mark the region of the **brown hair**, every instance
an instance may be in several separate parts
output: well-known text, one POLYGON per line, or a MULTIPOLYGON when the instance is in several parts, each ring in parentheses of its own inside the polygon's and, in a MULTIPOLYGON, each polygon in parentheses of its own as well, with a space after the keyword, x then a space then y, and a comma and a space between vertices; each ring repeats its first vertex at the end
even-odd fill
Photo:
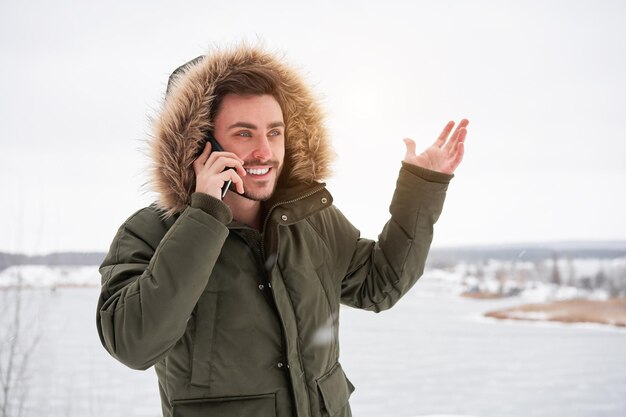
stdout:
MULTIPOLYGON (((248 95, 261 95, 268 94, 273 96, 278 102, 284 114, 283 104, 279 92, 279 87, 281 84, 281 79, 275 70, 258 63, 252 63, 251 65, 233 72, 217 82, 213 92, 213 96, 209 117, 209 119, 212 125, 220 108, 223 99, 227 94, 248 95)), ((176 68, 170 76, 168 80, 166 91, 166 96, 169 94, 176 80, 186 72, 191 67, 201 62, 205 57, 205 55, 201 55, 176 68)))
POLYGON ((226 94, 246 95, 270 95, 274 97, 284 111, 278 91, 280 83, 280 79, 277 73, 271 69, 259 65, 242 69, 230 75, 219 82, 215 87, 213 101, 209 117, 213 123, 221 107, 221 103, 226 94))

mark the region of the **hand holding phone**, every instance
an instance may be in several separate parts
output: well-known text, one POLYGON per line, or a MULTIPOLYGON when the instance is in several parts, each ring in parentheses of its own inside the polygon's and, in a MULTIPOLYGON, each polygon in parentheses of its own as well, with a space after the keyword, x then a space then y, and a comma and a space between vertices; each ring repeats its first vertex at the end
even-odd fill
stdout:
POLYGON ((232 183, 236 184, 237 192, 243 193, 243 182, 241 178, 246 175, 243 165, 243 161, 236 155, 229 152, 225 152, 212 133, 208 132, 205 137, 205 140, 193 165, 196 176, 196 191, 204 192, 215 197, 223 199, 232 183), (219 191, 215 188, 218 184, 222 187, 219 191), (210 149, 206 146, 207 141, 211 144, 210 149), (217 151, 220 155, 212 155, 217 151))
MULTIPOLYGON (((212 152, 217 151, 223 152, 224 150, 215 138, 213 134, 209 131, 207 135, 208 140, 211 144, 212 150, 212 152)), ((230 179, 226 181, 222 187, 221 194, 221 198, 223 199, 230 186, 232 182, 230 179)), ((227 167, 229 168, 225 168, 225 170, 232 169, 234 168, 231 167, 227 167)))

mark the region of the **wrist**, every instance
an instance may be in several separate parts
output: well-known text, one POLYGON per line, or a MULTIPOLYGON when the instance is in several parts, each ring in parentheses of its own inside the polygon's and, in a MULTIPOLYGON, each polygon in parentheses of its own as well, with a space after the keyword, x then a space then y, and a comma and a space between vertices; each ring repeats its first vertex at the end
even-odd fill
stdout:
POLYGON ((448 174, 430 169, 419 166, 402 160, 402 167, 404 168, 413 174, 427 181, 437 183, 448 184, 454 176, 454 174, 448 174))
POLYGON ((198 208, 211 215, 224 224, 229 224, 232 220, 232 213, 229 207, 221 200, 207 193, 195 191, 197 192, 192 193, 190 207, 198 208))

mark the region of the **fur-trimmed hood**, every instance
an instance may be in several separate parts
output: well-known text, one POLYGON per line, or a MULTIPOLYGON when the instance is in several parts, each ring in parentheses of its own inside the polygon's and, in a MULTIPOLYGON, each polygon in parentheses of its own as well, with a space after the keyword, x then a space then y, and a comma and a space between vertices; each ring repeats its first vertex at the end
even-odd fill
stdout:
POLYGON ((285 134, 285 162, 279 185, 303 183, 308 184, 321 181, 328 177, 333 153, 331 149, 324 124, 323 114, 317 100, 298 74, 278 57, 257 47, 241 46, 228 50, 218 50, 190 62, 178 76, 172 77, 162 110, 154 121, 154 135, 150 143, 150 150, 152 161, 150 188, 158 194, 157 207, 164 211, 164 218, 184 210, 190 203, 192 194, 195 190, 195 175, 192 164, 202 145, 205 133, 213 128, 213 122, 210 118, 215 89, 225 77, 247 68, 260 66, 276 72, 282 81, 278 92, 286 125, 285 134))

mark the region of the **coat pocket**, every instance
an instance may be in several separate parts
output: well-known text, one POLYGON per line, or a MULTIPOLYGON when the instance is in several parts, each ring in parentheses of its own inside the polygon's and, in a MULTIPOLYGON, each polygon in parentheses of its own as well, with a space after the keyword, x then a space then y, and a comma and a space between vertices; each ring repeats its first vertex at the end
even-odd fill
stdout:
POLYGON ((191 384, 195 386, 209 387, 211 376, 211 362, 214 345, 216 321, 218 297, 218 293, 210 292, 204 292, 201 296, 197 305, 195 325, 195 332, 193 340, 193 349, 191 369, 191 384))
POLYGON ((173 417, 206 417, 210 416, 229 417, 276 417, 276 398, 274 393, 270 394, 266 394, 247 396, 240 396, 178 400, 172 401, 173 411, 173 417))
MULTIPOLYGON (((347 406, 349 398, 355 388, 346 377, 339 363, 337 363, 328 373, 316 380, 321 397, 321 401, 329 417, 336 416, 343 409, 347 406)), ((344 415, 351 415, 349 412, 344 415)))

